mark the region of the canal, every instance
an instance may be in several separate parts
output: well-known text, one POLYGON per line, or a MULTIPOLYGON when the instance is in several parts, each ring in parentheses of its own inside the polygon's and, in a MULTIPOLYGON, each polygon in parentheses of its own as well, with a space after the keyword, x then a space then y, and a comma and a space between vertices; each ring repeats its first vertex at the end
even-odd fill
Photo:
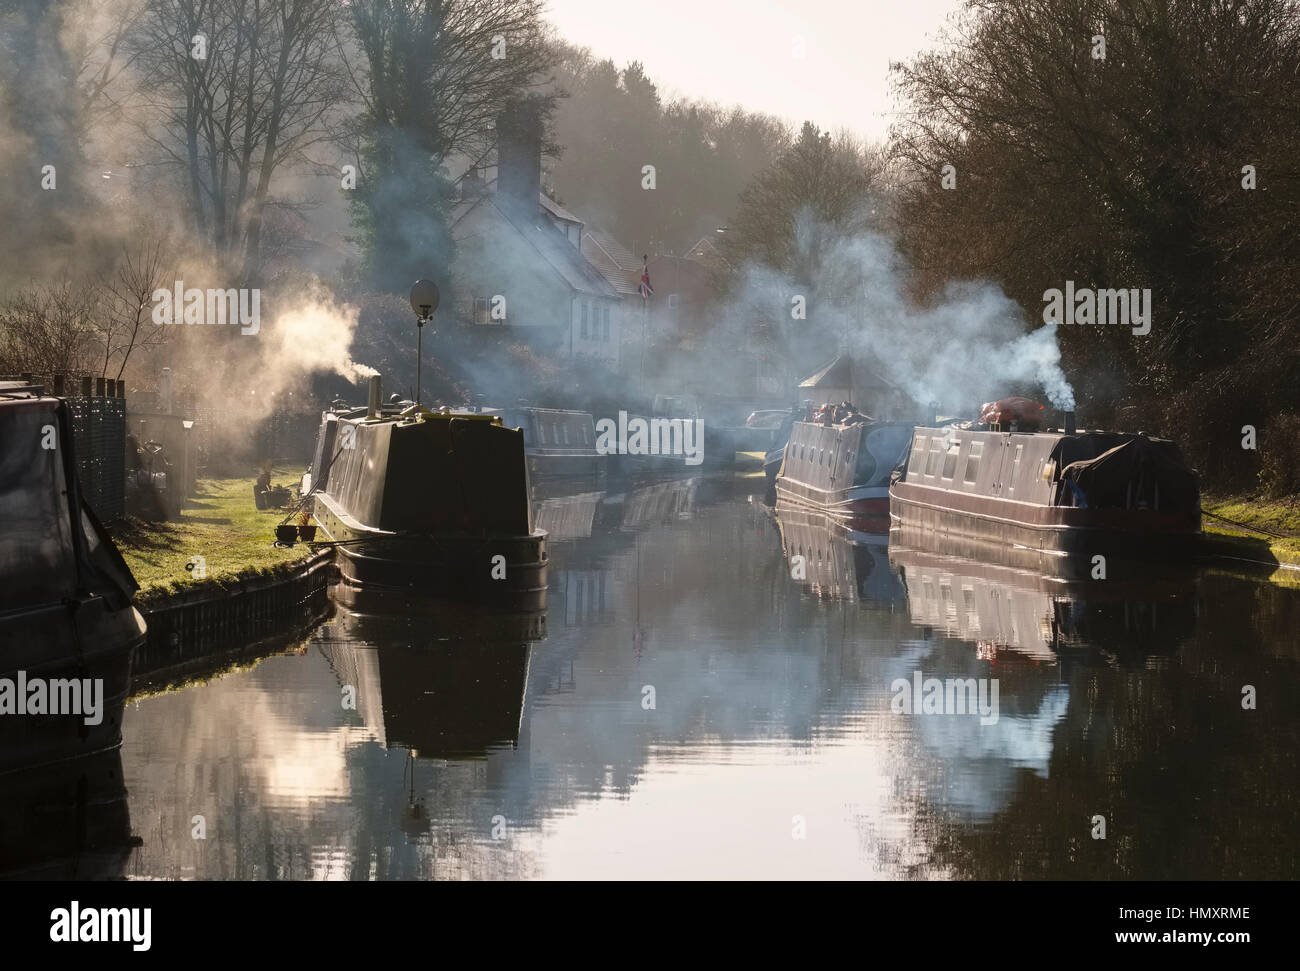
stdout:
POLYGON ((552 533, 549 605, 544 617, 505 618, 488 631, 450 619, 361 617, 343 608, 290 648, 128 703, 121 758, 131 829, 140 839, 123 869, 128 878, 235 879, 685 878, 1174 879, 1292 878, 1297 871, 1298 591, 1210 569, 1133 584, 1065 587, 1035 575, 889 547, 883 537, 856 536, 793 516, 781 520, 756 495, 762 480, 716 475, 542 501, 537 517, 552 533), (950 710, 962 687, 930 703, 929 679, 978 685, 985 712, 950 710))

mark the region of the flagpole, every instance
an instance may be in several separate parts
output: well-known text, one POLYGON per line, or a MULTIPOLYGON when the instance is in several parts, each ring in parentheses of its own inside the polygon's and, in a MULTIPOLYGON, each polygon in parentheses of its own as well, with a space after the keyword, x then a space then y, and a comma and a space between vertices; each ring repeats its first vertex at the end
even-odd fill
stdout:
POLYGON ((639 291, 642 298, 643 313, 642 318, 642 336, 640 362, 640 376, 639 381, 641 394, 645 396, 645 385, 644 368, 647 340, 648 298, 649 281, 648 274, 648 254, 643 254, 643 272, 639 291))

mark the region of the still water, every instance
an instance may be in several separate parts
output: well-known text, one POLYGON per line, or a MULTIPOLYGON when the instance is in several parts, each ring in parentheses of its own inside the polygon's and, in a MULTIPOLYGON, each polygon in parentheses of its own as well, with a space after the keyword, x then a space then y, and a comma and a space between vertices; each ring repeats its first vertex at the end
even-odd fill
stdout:
POLYGON ((1134 585, 1061 586, 1042 576, 887 546, 886 537, 850 533, 763 506, 759 480, 716 475, 542 501, 536 515, 552 536, 549 608, 544 616, 500 622, 490 633, 445 620, 362 617, 341 608, 299 645, 231 670, 212 672, 127 704, 121 760, 132 832, 140 838, 122 870, 132 878, 277 879, 649 878, 1296 878, 1300 830, 1296 826, 1300 592, 1210 570, 1134 585), (921 677, 997 682, 997 715, 894 712, 917 670, 921 677), (1255 708, 1242 708, 1245 685, 1255 688, 1255 708))

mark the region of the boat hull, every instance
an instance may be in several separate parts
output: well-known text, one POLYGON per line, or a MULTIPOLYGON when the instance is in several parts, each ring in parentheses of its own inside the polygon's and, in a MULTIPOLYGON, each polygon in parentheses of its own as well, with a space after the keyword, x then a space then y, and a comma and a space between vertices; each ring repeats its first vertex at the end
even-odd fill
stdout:
POLYGON ((585 453, 567 453, 528 449, 526 453, 530 480, 534 482, 552 479, 598 479, 606 471, 606 457, 595 452, 585 453))
POLYGON ((889 490, 887 486, 860 486, 839 490, 820 490, 802 483, 779 477, 776 481, 777 501, 797 507, 817 511, 841 523, 853 523, 865 520, 884 522, 886 530, 890 509, 889 490))
POLYGON ((1098 555, 1128 559, 1184 557, 1195 555, 1200 547, 1199 518, 1179 513, 1160 513, 1147 510, 1095 509, 1037 505, 994 497, 961 495, 921 485, 898 482, 890 491, 889 512, 892 524, 960 539, 991 541, 1032 551, 1087 557, 1098 555))
POLYGON ((500 536, 446 533, 397 533, 367 528, 347 515, 330 495, 316 496, 316 518, 327 538, 336 543, 336 563, 342 583, 399 599, 451 600, 509 610, 533 610, 545 607, 549 559, 548 536, 542 529, 525 536, 500 536))
POLYGON ((19 672, 29 686, 40 678, 46 685, 70 679, 103 683, 97 724, 87 724, 84 716, 77 714, 12 714, 0 718, 0 774, 71 760, 116 749, 122 742, 122 717, 130 687, 134 652, 144 643, 146 628, 142 615, 132 607, 116 609, 98 597, 77 603, 75 614, 65 605, 52 605, 0 623, 0 643, 7 647, 1 678, 13 683, 18 692, 19 672))

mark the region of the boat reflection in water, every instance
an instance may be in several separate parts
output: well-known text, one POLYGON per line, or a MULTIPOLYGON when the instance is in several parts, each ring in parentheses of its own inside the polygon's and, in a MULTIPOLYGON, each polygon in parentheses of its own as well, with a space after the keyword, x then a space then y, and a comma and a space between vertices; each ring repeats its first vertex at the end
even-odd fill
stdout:
POLYGON ((942 777, 927 791, 927 803, 985 822, 1000 814, 1019 790, 1018 773, 1027 770, 1044 781, 1050 777, 1055 740, 1075 735, 1068 714, 1080 681, 1074 671, 1098 666, 1139 668, 1151 665, 1153 657, 1171 654, 1195 632, 1197 607, 1194 577, 1163 577, 1144 582, 1069 581, 996 562, 966 559, 900 545, 896 530, 888 559, 902 580, 912 624, 922 629, 924 639, 911 642, 890 666, 891 687, 927 678, 973 680, 996 686, 996 719, 980 719, 978 715, 915 718, 915 737, 943 766, 942 777))
POLYGON ((403 747, 419 758, 451 759, 486 756, 491 748, 518 744, 529 665, 530 644, 546 637, 544 610, 504 615, 466 609, 423 615, 416 613, 361 613, 341 605, 334 617, 311 638, 334 670, 341 686, 353 687, 357 714, 376 739, 387 748, 403 747))
POLYGON ((904 593, 899 577, 891 568, 888 555, 888 517, 875 517, 874 530, 851 528, 825 514, 782 506, 772 513, 780 534, 783 551, 793 579, 804 584, 806 590, 820 599, 854 601, 877 606, 890 606, 903 603, 904 593))
POLYGON ((90 880, 123 878, 129 856, 140 840, 133 836, 119 748, 36 769, 10 773, 0 778, 4 796, 0 803, 0 879, 90 880))
POLYGON ((976 644, 980 653, 991 658, 1009 650, 1041 661, 1062 658, 1140 666, 1153 656, 1168 655, 1193 634, 1196 626, 1196 574, 1192 569, 1151 565, 1147 580, 1068 579, 1086 572, 1075 557, 1067 557, 1053 574, 1025 568, 1020 553, 1036 557, 1039 551, 985 550, 981 558, 950 555, 925 544, 929 534, 895 529, 891 536, 889 559, 904 580, 912 622, 976 644))

